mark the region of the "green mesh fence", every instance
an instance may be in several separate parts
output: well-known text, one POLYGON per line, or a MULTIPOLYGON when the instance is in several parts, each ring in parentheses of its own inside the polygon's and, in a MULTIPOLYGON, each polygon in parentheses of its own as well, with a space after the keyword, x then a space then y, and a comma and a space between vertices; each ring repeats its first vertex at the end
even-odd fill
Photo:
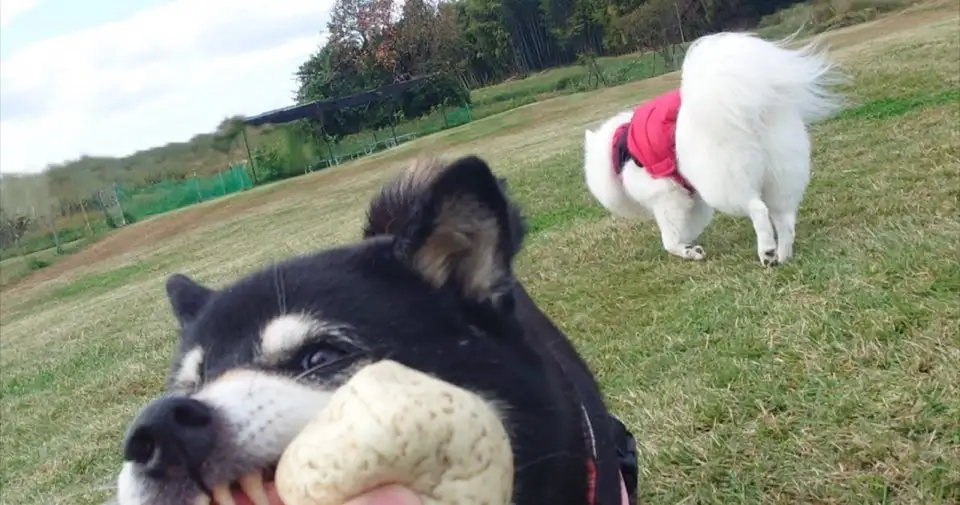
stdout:
MULTIPOLYGON (((311 171, 365 156, 429 134, 471 122, 474 116, 470 104, 445 109, 411 121, 404 121, 390 128, 350 136, 334 146, 321 146, 309 156, 304 155, 303 150, 306 140, 292 137, 266 150, 262 148, 254 149, 253 157, 260 183, 269 182, 311 171), (297 152, 304 159, 298 161, 290 154, 297 152)), ((183 180, 165 180, 149 186, 116 186, 116 195, 123 213, 130 219, 137 220, 214 199, 253 187, 253 180, 244 165, 237 165, 215 175, 202 178, 194 177, 183 180)))
POLYGON ((137 220, 153 215, 159 214, 248 189, 254 185, 244 166, 238 165, 212 176, 203 178, 195 177, 176 181, 168 180, 148 186, 138 187, 126 187, 120 186, 116 188, 118 199, 124 213, 137 220))
POLYGON ((448 122, 447 126, 450 127, 468 123, 473 120, 472 108, 468 103, 452 111, 445 113, 445 116, 448 122))
POLYGON ((308 171, 323 169, 328 166, 359 158, 386 149, 390 148, 411 140, 471 122, 473 118, 473 109, 468 103, 454 108, 448 108, 416 119, 404 121, 392 128, 387 127, 377 131, 368 131, 355 135, 349 136, 331 149, 323 149, 317 158, 308 169, 308 171))

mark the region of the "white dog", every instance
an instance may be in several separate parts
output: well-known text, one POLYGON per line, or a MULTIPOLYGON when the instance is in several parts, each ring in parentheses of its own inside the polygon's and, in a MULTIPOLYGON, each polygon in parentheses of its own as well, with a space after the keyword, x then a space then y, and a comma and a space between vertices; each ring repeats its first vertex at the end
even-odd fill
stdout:
POLYGON ((585 131, 585 177, 590 191, 607 210, 622 217, 653 216, 660 230, 664 249, 685 259, 703 260, 705 253, 695 242, 711 220, 714 210, 751 219, 756 233, 758 257, 764 266, 786 263, 792 256, 797 212, 809 181, 811 149, 807 126, 840 110, 843 100, 829 88, 845 79, 812 43, 795 51, 784 47, 791 38, 771 43, 749 33, 723 32, 702 37, 691 44, 681 68, 681 87, 608 119, 597 131, 585 131))

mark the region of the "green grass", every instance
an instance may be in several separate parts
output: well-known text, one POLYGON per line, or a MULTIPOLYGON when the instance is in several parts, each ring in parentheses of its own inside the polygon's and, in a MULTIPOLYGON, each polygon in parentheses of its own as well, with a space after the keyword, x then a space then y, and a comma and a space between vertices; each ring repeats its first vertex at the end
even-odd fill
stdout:
MULTIPOLYGON (((617 85, 658 76, 673 70, 675 66, 667 63, 659 53, 647 53, 598 58, 596 62, 604 81, 598 81, 585 65, 577 65, 552 69, 511 81, 474 90, 471 95, 475 111, 475 117, 480 118, 524 105, 563 95, 595 89, 600 85, 617 85)), ((682 57, 682 53, 678 53, 678 57, 682 57)))
POLYGON ((10 254, 0 261, 0 288, 6 287, 22 279, 35 271, 48 267, 64 256, 78 251, 90 243, 90 239, 79 238, 62 244, 60 253, 53 247, 41 250, 36 250, 32 252, 25 252, 22 256, 10 254))
POLYGON ((960 89, 951 88, 937 92, 904 97, 893 97, 877 99, 853 108, 847 109, 838 114, 837 119, 850 119, 871 120, 884 119, 903 115, 915 110, 930 107, 949 104, 953 102, 960 102, 960 89))
POLYGON ((166 271, 170 266, 170 261, 162 258, 151 258, 151 261, 141 261, 115 269, 83 276, 69 283, 56 287, 43 301, 48 303, 53 302, 60 303, 76 297, 94 297, 121 288, 133 279, 166 271))
MULTIPOLYGON (((854 79, 852 108, 814 130, 814 177, 799 217, 795 262, 775 269, 762 269, 756 258, 750 222, 719 215, 701 239, 709 258, 703 262, 685 262, 662 252, 654 223, 613 219, 592 200, 581 179, 581 132, 621 108, 676 84, 672 76, 558 98, 483 119, 368 159, 209 204, 182 233, 110 258, 92 257, 83 271, 4 293, 0 316, 0 504, 94 505, 109 497, 120 462, 119 445, 126 423, 144 402, 159 392, 176 342, 175 325, 162 291, 165 276, 185 270, 203 282, 221 285, 273 260, 357 239, 367 201, 400 162, 419 152, 478 153, 506 177, 533 230, 516 270, 541 307, 574 341, 599 378, 611 407, 637 435, 643 504, 856 504, 953 505, 960 502, 960 252, 958 63, 943 56, 960 53, 960 23, 949 7, 940 19, 875 29, 873 36, 838 45, 836 55, 854 79), (262 198, 257 206, 207 219, 217 208, 262 198)), ((174 216, 165 216, 119 231, 97 245, 101 255, 130 234, 146 234, 174 216)))

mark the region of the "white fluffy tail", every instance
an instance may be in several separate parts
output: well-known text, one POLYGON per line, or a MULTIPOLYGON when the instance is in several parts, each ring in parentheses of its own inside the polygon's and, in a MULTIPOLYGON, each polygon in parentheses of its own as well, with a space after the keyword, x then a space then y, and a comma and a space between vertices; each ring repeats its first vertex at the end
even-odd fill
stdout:
POLYGON ((584 169, 587 187, 596 199, 608 210, 615 215, 630 218, 640 216, 643 212, 639 204, 628 196, 621 179, 615 172, 613 165, 611 151, 613 133, 618 125, 629 120, 630 113, 621 114, 609 120, 597 131, 586 130, 584 147, 585 157, 584 169))
POLYGON ((814 41, 796 50, 785 47, 794 36, 774 42, 766 41, 751 33, 723 32, 702 37, 692 43, 683 61, 681 92, 683 106, 700 111, 713 111, 709 114, 697 114, 698 119, 718 121, 713 127, 739 127, 752 131, 757 122, 769 114, 790 110, 798 113, 806 125, 830 117, 842 108, 844 103, 840 95, 833 92, 831 87, 846 80, 814 41))

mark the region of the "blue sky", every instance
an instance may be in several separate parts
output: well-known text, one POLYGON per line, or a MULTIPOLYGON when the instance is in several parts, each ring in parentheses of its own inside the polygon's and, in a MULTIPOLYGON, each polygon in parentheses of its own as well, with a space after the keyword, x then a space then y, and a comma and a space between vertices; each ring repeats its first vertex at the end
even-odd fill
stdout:
POLYGON ((50 165, 86 156, 120 156, 173 141, 185 141, 196 134, 211 131, 223 118, 236 114, 253 114, 290 104, 296 84, 293 75, 297 67, 326 40, 323 32, 334 0, 0 0, 0 172, 37 172, 50 165))
MULTIPOLYGON (((4 27, 0 32, 0 58, 5 58, 20 48, 43 39, 113 21, 119 21, 141 10, 163 3, 163 0, 87 0, 83 1, 69 0, 36 0, 16 1, 12 3, 28 6, 26 11, 13 17, 16 22, 4 27)), ((0 6, 0 11, 8 4, 4 0, 0 6)))

